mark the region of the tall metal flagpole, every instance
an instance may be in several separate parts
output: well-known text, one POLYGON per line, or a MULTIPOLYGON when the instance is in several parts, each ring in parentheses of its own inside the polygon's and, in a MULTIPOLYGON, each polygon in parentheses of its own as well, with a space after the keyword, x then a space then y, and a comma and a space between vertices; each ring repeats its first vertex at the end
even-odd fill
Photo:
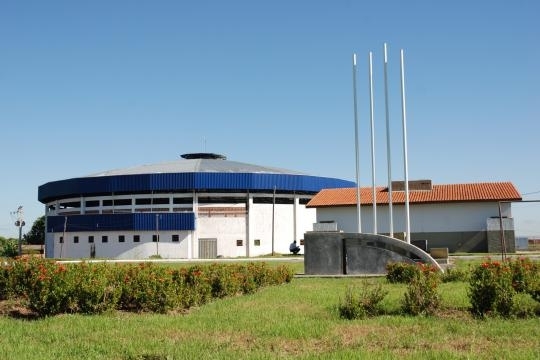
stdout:
POLYGON ((356 179, 357 187, 356 185, 357 205, 357 232, 361 234, 361 223, 360 190, 359 167, 359 151, 358 128, 357 103, 356 78, 356 52, 353 55, 353 65, 352 69, 353 83, 353 90, 354 112, 355 138, 356 167, 356 179))
POLYGON ((388 44, 384 43, 384 83, 385 87, 384 91, 385 95, 385 105, 386 127, 387 149, 387 157, 388 191, 388 201, 389 223, 389 233, 390 237, 393 237, 393 221, 392 186, 391 163, 390 124, 389 119, 389 106, 388 91, 387 66, 388 62, 387 51, 387 45, 388 44))
POLYGON ((401 74, 401 93, 402 115, 403 139, 404 172, 405 192, 405 202, 406 224, 406 242, 410 243, 411 239, 409 203, 409 192, 408 169, 407 139, 407 127, 406 112, 405 89, 404 59, 404 52, 402 48, 400 52, 401 74))
POLYGON ((372 59, 372 52, 369 52, 369 81, 370 103, 370 112, 371 134, 371 154, 372 176, 372 188, 373 210, 372 214, 373 216, 373 234, 377 234, 377 204, 375 182, 375 138, 374 131, 375 133, 374 122, 374 111, 373 88, 373 82, 372 59))

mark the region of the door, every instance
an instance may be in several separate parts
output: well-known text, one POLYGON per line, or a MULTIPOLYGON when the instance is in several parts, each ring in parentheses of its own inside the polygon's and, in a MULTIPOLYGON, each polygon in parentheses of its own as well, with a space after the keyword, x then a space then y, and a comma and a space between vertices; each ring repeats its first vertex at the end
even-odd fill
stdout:
POLYGON ((199 252, 198 257, 202 259, 212 259, 217 257, 217 239, 215 238, 200 238, 199 241, 199 252))

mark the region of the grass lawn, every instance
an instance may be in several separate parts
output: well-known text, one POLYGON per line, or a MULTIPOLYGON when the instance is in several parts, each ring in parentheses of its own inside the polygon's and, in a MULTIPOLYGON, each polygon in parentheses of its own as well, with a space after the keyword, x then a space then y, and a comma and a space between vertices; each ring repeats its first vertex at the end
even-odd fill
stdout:
MULTIPOLYGON (((405 285, 387 284, 384 278, 373 279, 345 278, 338 279, 296 278, 289 284, 266 288, 253 295, 233 297, 213 302, 184 314, 155 315, 149 314, 112 313, 98 316, 64 315, 35 320, 26 320, 0 316, 0 355, 2 359, 122 359, 145 360, 174 359, 270 359, 281 358, 316 359, 517 359, 540 359, 540 320, 536 318, 512 320, 497 319, 479 320, 471 318, 467 311, 469 305, 466 292, 467 284, 458 282, 440 285, 444 309, 435 317, 412 317, 399 315, 400 301, 406 289, 405 285), (340 320, 336 307, 348 286, 359 286, 365 281, 383 283, 389 293, 383 302, 386 313, 393 314, 362 320, 340 320)), ((301 273, 304 264, 290 264, 301 273)))

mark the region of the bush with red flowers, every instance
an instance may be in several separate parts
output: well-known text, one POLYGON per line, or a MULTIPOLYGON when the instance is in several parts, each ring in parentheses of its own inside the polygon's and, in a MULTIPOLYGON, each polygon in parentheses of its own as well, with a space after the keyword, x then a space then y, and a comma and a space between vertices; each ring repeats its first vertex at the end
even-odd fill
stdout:
POLYGON ((221 264, 205 265, 196 265, 185 268, 174 268, 147 263, 122 265, 102 263, 85 263, 65 264, 49 260, 35 258, 12 260, 0 265, 0 299, 15 299, 20 300, 41 317, 63 313, 77 313, 94 314, 112 310, 164 313, 173 310, 180 310, 204 304, 213 299, 240 294, 252 293, 261 287, 291 282, 293 271, 287 267, 270 267, 263 263, 253 263, 226 265, 221 264))

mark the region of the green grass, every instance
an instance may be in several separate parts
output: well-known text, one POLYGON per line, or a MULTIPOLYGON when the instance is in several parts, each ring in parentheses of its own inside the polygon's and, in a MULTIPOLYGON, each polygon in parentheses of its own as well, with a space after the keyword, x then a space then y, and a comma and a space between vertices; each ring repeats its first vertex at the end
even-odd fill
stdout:
POLYGON ((264 288, 256 294, 223 299, 192 310, 188 313, 170 315, 114 313, 97 316, 65 315, 35 320, 22 320, 0 315, 0 354, 7 359, 131 359, 135 360, 164 359, 272 359, 280 358, 317 359, 494 359, 540 359, 540 320, 536 318, 513 320, 496 319, 478 320, 471 318, 467 311, 468 305, 465 283, 447 283, 440 286, 444 309, 436 317, 414 317, 399 315, 400 301, 407 286, 387 284, 384 278, 370 279, 347 278, 337 279, 299 278, 286 285, 264 288), (341 320, 336 307, 349 286, 361 286, 364 281, 381 282, 389 293, 383 302, 385 313, 391 314, 363 320, 341 320))

